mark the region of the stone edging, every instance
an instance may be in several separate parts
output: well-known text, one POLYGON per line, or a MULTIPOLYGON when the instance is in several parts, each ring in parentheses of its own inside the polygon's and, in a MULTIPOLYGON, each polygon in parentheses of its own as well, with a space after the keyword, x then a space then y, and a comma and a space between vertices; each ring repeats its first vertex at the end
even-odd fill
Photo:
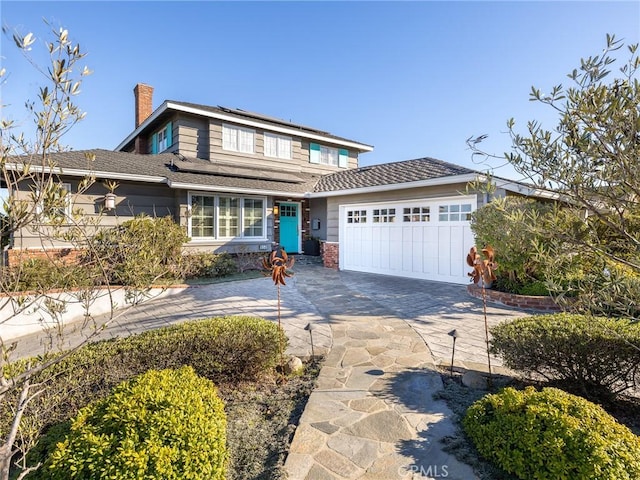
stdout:
MULTIPOLYGON (((563 310, 549 296, 540 296, 520 295, 498 291, 490 289, 486 289, 486 301, 491 302, 499 303, 506 306, 519 308, 529 310, 535 310, 551 312, 555 312, 563 310)), ((467 286, 467 290, 470 295, 476 298, 482 299, 482 288, 472 284, 467 286)))

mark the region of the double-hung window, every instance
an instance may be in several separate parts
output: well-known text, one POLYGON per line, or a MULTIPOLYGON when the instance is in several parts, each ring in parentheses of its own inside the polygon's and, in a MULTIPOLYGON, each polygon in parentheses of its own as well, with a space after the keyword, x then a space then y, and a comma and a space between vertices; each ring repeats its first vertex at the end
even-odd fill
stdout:
POLYGON ((67 183, 62 183, 50 182, 42 190, 38 189, 35 193, 36 199, 36 215, 42 221, 47 223, 58 222, 65 222, 71 218, 71 184, 67 183))
POLYGON ((154 154, 160 153, 166 150, 173 144, 172 131, 172 123, 170 122, 163 127, 158 131, 152 135, 151 142, 151 153, 154 154))
POLYGON ((254 153, 255 149, 254 147, 255 141, 255 132, 254 130, 232 125, 223 124, 222 130, 223 134, 223 149, 226 150, 235 151, 245 153, 254 153))
POLYGON ((291 137, 277 135, 265 132, 264 135, 264 155, 268 157, 272 157, 286 159, 292 159, 292 141, 291 137))
POLYGON ((189 236, 195 239, 262 239, 266 237, 265 224, 265 210, 266 202, 264 198, 221 196, 203 194, 190 194, 189 236))
POLYGON ((343 168, 348 168, 348 159, 349 155, 348 150, 335 148, 313 143, 310 143, 309 148, 309 159, 310 163, 332 166, 337 166, 343 168))

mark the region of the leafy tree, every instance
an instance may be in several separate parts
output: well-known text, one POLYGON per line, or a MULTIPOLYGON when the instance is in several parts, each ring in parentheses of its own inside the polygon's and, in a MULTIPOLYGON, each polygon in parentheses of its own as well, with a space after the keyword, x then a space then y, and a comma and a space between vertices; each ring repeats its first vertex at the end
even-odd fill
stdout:
MULTIPOLYGON (((617 308, 640 304, 640 239, 640 170, 637 165, 640 154, 640 94, 638 44, 627 45, 628 59, 618 69, 618 78, 610 78, 616 63, 613 52, 622 52, 625 45, 613 35, 607 35, 605 49, 601 54, 582 59, 579 67, 568 74, 571 86, 555 85, 547 95, 532 86, 530 100, 548 106, 558 114, 558 124, 550 131, 536 121, 528 121, 525 133, 518 133, 513 118, 507 124, 513 149, 503 155, 514 169, 539 188, 555 191, 567 207, 557 212, 559 221, 541 232, 547 240, 537 246, 537 258, 546 263, 550 288, 562 299, 571 290, 580 292, 573 305, 580 309, 601 312, 638 315, 638 311, 617 308), (575 281, 557 281, 566 265, 577 262, 582 266, 582 275, 575 281), (597 284, 597 290, 585 291, 580 290, 597 284)), ((481 150, 480 145, 486 134, 467 141, 474 155, 498 158, 481 150)))

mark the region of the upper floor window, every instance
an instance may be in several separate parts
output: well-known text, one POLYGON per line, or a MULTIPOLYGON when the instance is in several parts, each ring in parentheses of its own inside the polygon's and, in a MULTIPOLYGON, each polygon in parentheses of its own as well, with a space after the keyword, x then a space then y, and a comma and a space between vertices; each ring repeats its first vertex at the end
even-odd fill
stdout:
POLYGON ((292 159, 292 138, 264 132, 264 156, 286 159, 292 159))
POLYGON ((245 153, 254 153, 254 143, 255 132, 254 130, 230 125, 223 124, 222 130, 223 136, 223 149, 245 153))
POLYGON ((348 168, 348 151, 344 149, 339 149, 312 143, 310 143, 310 163, 341 167, 342 168, 348 168))
POLYGON ((173 144, 172 131, 172 124, 173 123, 169 122, 161 129, 152 135, 151 144, 151 153, 154 154, 160 153, 166 150, 173 144))

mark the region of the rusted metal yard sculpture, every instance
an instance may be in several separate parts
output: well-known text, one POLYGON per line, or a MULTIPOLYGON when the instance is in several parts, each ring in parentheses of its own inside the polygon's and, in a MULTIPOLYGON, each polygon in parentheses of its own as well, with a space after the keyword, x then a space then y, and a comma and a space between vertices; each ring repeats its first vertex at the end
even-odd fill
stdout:
POLYGON ((292 256, 288 256, 284 249, 273 250, 270 255, 263 257, 262 262, 262 266, 266 273, 266 275, 270 275, 277 289, 277 314, 279 330, 280 330, 279 336, 280 368, 281 378, 284 379, 284 355, 282 342, 284 333, 281 324, 281 306, 280 285, 286 285, 286 278, 293 276, 292 268, 296 259, 292 256))
POLYGON ((495 260, 495 254, 494 250, 491 246, 487 246, 481 250, 483 255, 479 254, 477 248, 473 245, 468 254, 466 260, 468 265, 473 268, 473 271, 468 273, 472 281, 482 289, 483 308, 485 329, 485 336, 489 373, 488 382, 490 387, 492 384, 492 378, 491 361, 489 343, 489 332, 487 316, 486 299, 486 288, 490 288, 493 283, 497 278, 494 272, 499 267, 495 260))

